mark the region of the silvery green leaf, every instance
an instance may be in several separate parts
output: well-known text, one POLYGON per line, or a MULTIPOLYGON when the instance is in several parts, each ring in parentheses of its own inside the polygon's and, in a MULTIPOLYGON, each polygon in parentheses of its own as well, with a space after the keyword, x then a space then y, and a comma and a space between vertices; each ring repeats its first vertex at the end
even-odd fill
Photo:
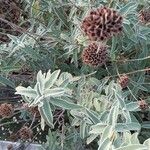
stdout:
POLYGON ((45 124, 45 122, 43 117, 42 116, 41 114, 41 128, 44 132, 45 124))
POLYGON ((80 120, 76 118, 74 118, 71 123, 71 126, 79 126, 80 124, 80 120))
POLYGON ((60 73, 60 70, 58 70, 54 71, 50 76, 50 73, 47 74, 45 84, 45 89, 51 88, 56 81, 60 73), (49 75, 49 76, 48 77, 48 75, 49 75))
POLYGON ((139 107, 138 102, 131 102, 127 104, 126 105, 126 109, 129 111, 133 111, 137 109, 139 107))
POLYGON ((114 125, 117 123, 117 120, 119 112, 119 107, 118 102, 115 102, 114 105, 112 105, 111 109, 108 116, 108 123, 114 125))
POLYGON ((43 92, 41 86, 40 88, 41 85, 38 81, 37 84, 35 87, 35 89, 37 93, 37 95, 42 96, 43 92))
POLYGON ((98 117, 99 116, 95 116, 97 115, 93 113, 95 112, 90 111, 92 110, 86 109, 87 116, 91 119, 91 121, 95 124, 99 123, 100 121, 98 117))
POLYGON ((45 100, 43 103, 43 105, 44 106, 40 107, 39 108, 40 113, 44 120, 47 124, 48 125, 53 128, 54 127, 53 122, 53 116, 51 108, 49 101, 45 100))
POLYGON ((150 121, 146 121, 142 122, 141 126, 143 127, 141 128, 150 129, 150 121))
POLYGON ((47 97, 60 97, 64 95, 65 93, 65 89, 63 88, 55 88, 51 89, 46 89, 44 92, 44 96, 47 97))
POLYGON ((98 123, 98 124, 91 126, 89 133, 92 134, 98 134, 102 133, 107 125, 108 124, 102 123, 98 123))
POLYGON ((36 98, 37 94, 35 90, 31 88, 26 88, 22 86, 18 86, 17 88, 16 86, 16 90, 15 94, 18 94, 32 98, 36 98))
POLYGON ((111 138, 114 133, 114 127, 109 125, 107 125, 104 129, 104 130, 101 136, 100 143, 104 143, 102 142, 106 140, 104 139, 111 138))
POLYGON ((138 137, 138 133, 133 133, 131 136, 131 140, 130 138, 131 144, 140 144, 139 141, 138 137))
POLYGON ((122 132, 134 130, 140 130, 141 129, 141 125, 138 123, 132 122, 130 123, 117 123, 117 126, 116 124, 115 128, 117 131, 118 132, 122 132))
POLYGON ((150 149, 150 138, 146 140, 145 140, 143 144, 148 148, 148 150, 150 149))
POLYGON ((100 142, 98 149, 99 150, 110 150, 110 149, 112 145, 112 143, 109 138, 106 138, 102 143, 100 142))
POLYGON ((36 106, 44 100, 46 98, 43 96, 37 96, 30 104, 29 102, 29 106, 36 106))
POLYGON ((54 105, 60 107, 64 109, 82 109, 83 107, 74 103, 70 102, 60 98, 50 98, 50 102, 54 105))
POLYGON ((44 81, 45 77, 44 74, 43 76, 41 69, 37 74, 37 83, 39 83, 39 85, 38 86, 40 87, 38 87, 40 92, 42 95, 43 93, 44 87, 45 79, 44 81))
POLYGON ((81 121, 80 126, 80 136, 83 140, 85 137, 85 133, 86 135, 85 131, 86 133, 86 122, 85 121, 81 121))
POLYGON ((122 95, 119 94, 118 91, 115 91, 115 96, 118 101, 119 101, 121 108, 126 108, 125 102, 124 101, 124 97, 123 99, 122 95))
POLYGON ((135 144, 131 145, 125 146, 115 149, 116 150, 148 150, 148 149, 145 145, 139 144, 135 144))
POLYGON ((89 144, 96 139, 99 135, 100 134, 91 134, 87 139, 86 143, 89 144))

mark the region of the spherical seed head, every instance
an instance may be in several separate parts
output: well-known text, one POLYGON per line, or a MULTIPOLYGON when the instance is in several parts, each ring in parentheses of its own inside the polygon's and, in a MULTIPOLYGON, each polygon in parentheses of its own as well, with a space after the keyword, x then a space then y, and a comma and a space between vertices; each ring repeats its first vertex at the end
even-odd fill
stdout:
POLYGON ((107 59, 107 46, 101 45, 98 46, 97 44, 93 43, 91 43, 88 47, 84 49, 81 56, 82 58, 83 63, 84 63, 90 66, 95 67, 101 66, 106 63, 107 59))
POLYGON ((122 75, 118 80, 118 81, 122 88, 123 89, 127 87, 129 82, 129 79, 127 75, 122 75))
POLYGON ((141 100, 139 101, 138 102, 139 107, 141 110, 145 110, 149 108, 147 102, 146 104, 145 100, 141 100))
POLYGON ((150 23, 150 8, 148 9, 142 10, 140 13, 139 18, 142 23, 150 23))
POLYGON ((13 150, 13 146, 14 145, 10 144, 7 146, 7 150, 13 150))
POLYGON ((0 107, 0 116, 2 116, 4 118, 8 118, 12 116, 14 112, 14 108, 13 108, 12 104, 3 103, 5 104, 1 104, 0 107))
POLYGON ((19 135, 22 140, 27 140, 32 138, 33 132, 29 127, 25 126, 23 126, 19 131, 19 135))
POLYGON ((95 10, 91 10, 91 11, 83 20, 81 25, 81 29, 84 31, 85 35, 87 35, 88 36, 90 40, 95 41, 101 41, 106 40, 115 35, 121 32, 123 28, 123 19, 121 15, 116 11, 106 7, 100 7, 95 10))

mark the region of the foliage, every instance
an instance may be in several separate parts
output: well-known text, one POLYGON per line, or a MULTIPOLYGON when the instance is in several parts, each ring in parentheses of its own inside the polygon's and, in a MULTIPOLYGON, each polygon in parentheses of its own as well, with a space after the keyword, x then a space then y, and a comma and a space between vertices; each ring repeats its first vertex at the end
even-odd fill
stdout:
MULTIPOLYGON (((139 100, 144 100, 148 106, 150 102, 150 72, 150 29, 149 24, 141 23, 139 17, 140 11, 149 7, 149 0, 82 0, 25 0, 24 9, 28 11, 29 15, 26 19, 31 25, 26 31, 18 25, 12 24, 20 30, 21 30, 21 36, 7 35, 11 40, 9 43, 0 45, 0 70, 1 74, 0 79, 0 83, 4 86, 8 86, 16 90, 16 94, 21 95, 24 102, 28 103, 29 107, 38 107, 41 117, 40 125, 43 131, 47 125, 50 129, 47 137, 47 141, 43 146, 43 150, 54 149, 61 149, 70 150, 68 149, 89 150, 95 149, 102 150, 126 150, 130 149, 137 150, 148 150, 150 146, 150 134, 148 133, 150 130, 149 108, 140 110, 139 100), (92 8, 96 8, 103 5, 117 10, 123 17, 123 31, 119 36, 114 36, 104 43, 108 45, 108 51, 109 57, 107 63, 100 67, 95 68, 85 65, 81 60, 81 54, 84 48, 88 46, 90 42, 84 34, 80 27, 83 19, 89 12, 92 8), (57 110, 62 110, 61 115, 65 118, 61 124, 61 129, 57 127, 54 117, 57 110), (123 89, 117 80, 124 74, 129 77, 129 82, 127 87, 123 89), (28 73, 33 77, 28 80, 28 73)), ((57 119, 59 123, 59 115, 57 119)))

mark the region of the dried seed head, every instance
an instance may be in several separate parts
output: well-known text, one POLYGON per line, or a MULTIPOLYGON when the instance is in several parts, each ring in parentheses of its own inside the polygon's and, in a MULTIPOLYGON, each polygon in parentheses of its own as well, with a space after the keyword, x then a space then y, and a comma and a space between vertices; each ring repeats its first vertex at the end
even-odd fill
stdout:
POLYGON ((12 104, 3 103, 5 104, 1 104, 0 107, 0 116, 2 116, 4 118, 8 118, 12 116, 14 112, 14 108, 13 108, 12 104))
POLYGON ((140 21, 143 23, 150 23, 150 8, 148 9, 142 10, 140 13, 139 18, 140 16, 140 21))
POLYGON ((101 7, 94 10, 92 10, 89 14, 89 15, 84 18, 81 25, 81 28, 89 38, 90 40, 97 41, 102 41, 108 39, 114 35, 120 33, 122 31, 123 27, 122 23, 123 21, 123 19, 121 15, 116 11, 106 7, 101 7))
POLYGON ((145 110, 149 108, 147 102, 146 104, 145 100, 140 100, 139 102, 138 100, 139 107, 141 110, 145 110))
POLYGON ((7 150, 13 150, 13 146, 14 145, 10 144, 7 146, 7 150))
POLYGON ((27 140, 32 138, 33 132, 29 127, 25 126, 23 126, 19 131, 19 135, 22 140, 27 140))
POLYGON ((86 64, 90 66, 95 67, 101 66, 106 63, 107 59, 107 46, 102 45, 98 46, 97 44, 93 43, 91 44, 86 48, 83 50, 81 57, 82 57, 82 61, 86 64))
POLYGON ((118 80, 118 81, 122 88, 123 89, 127 87, 129 82, 129 79, 127 75, 122 75, 118 80))
POLYGON ((40 115, 38 108, 39 107, 28 107, 27 109, 32 116, 36 115, 35 116, 35 117, 39 117, 40 115))

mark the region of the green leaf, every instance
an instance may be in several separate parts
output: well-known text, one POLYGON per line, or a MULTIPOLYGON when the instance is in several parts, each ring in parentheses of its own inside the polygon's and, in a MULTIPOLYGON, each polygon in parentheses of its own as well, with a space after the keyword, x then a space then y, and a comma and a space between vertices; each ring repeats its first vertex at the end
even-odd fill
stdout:
POLYGON ((99 118, 90 110, 88 109, 86 109, 86 112, 88 116, 94 124, 96 124, 100 122, 99 118))
POLYGON ((116 124, 115 128, 117 131, 118 132, 122 132, 134 130, 140 130, 141 129, 141 125, 138 123, 132 122, 130 123, 117 123, 117 126, 116 124))
POLYGON ((141 128, 150 129, 150 121, 146 121, 142 122, 141 126, 143 127, 141 128))
POLYGON ((112 105, 112 107, 108 116, 108 123, 112 125, 115 125, 117 122, 117 120, 119 112, 119 108, 118 103, 114 103, 116 104, 112 105))
POLYGON ((86 122, 85 121, 81 121, 80 126, 80 136, 83 140, 85 138, 86 126, 86 122))
POLYGON ((60 70, 58 70, 54 71, 51 75, 50 72, 50 70, 47 74, 45 84, 45 89, 50 88, 51 88, 56 81, 60 73, 60 70))
POLYGON ((91 134, 87 139, 86 143, 89 144, 96 139, 99 135, 100 134, 91 134))
POLYGON ((131 140, 130 138, 131 144, 140 144, 138 138, 138 133, 133 133, 131 136, 131 140))
POLYGON ((126 103, 126 108, 128 111, 132 111, 136 110, 139 106, 137 102, 131 102, 127 104, 126 103))
POLYGON ((43 103, 43 106, 41 107, 39 107, 40 113, 43 118, 47 124, 48 125, 53 128, 54 127, 53 122, 53 116, 49 101, 45 100, 43 103))
POLYGON ((98 148, 98 150, 110 150, 110 149, 112 145, 112 143, 109 138, 107 138, 101 143, 100 144, 98 148))
POLYGON ((148 150, 150 147, 150 138, 148 139, 145 141, 144 141, 143 145, 147 146, 148 150))
POLYGON ((133 145, 123 146, 123 147, 115 149, 116 150, 148 150, 146 146, 144 145, 139 144, 135 144, 133 145))
POLYGON ((107 138, 111 138, 114 132, 114 127, 112 126, 107 125, 104 130, 101 137, 100 142, 101 143, 103 143, 107 138))
POLYGON ((91 128, 89 132, 91 134, 101 134, 104 130, 106 128, 107 124, 103 123, 98 123, 98 124, 91 126, 91 128))
POLYGON ((51 89, 46 89, 44 92, 44 96, 47 97, 60 97, 64 95, 65 93, 65 89, 63 88, 55 88, 51 89))
POLYGON ((35 90, 31 88, 26 88, 21 86, 17 86, 19 87, 16 87, 16 90, 15 94, 18 94, 32 98, 36 98, 37 96, 37 94, 35 90))
POLYGON ((50 102, 54 105, 55 105, 64 109, 70 109, 68 110, 73 109, 82 109, 83 107, 79 105, 73 103, 60 98, 50 98, 50 102))
POLYGON ((39 82, 38 89, 39 93, 42 93, 39 95, 43 94, 44 86, 45 81, 44 80, 44 74, 43 76, 41 69, 37 74, 37 85, 39 82))
POLYGON ((8 79, 4 77, 0 76, 0 83, 4 85, 11 86, 9 87, 15 88, 15 84, 11 81, 8 79))

